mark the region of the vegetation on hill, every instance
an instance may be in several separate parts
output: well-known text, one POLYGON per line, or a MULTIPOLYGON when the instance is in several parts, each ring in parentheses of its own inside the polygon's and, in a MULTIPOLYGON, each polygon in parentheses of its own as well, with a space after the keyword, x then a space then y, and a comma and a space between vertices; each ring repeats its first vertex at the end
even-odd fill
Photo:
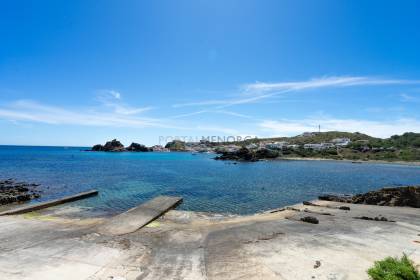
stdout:
POLYGON ((170 142, 169 142, 165 145, 165 149, 166 148, 172 151, 185 151, 186 147, 184 142, 180 140, 174 140, 170 142))
POLYGON ((319 132, 307 133, 292 137, 266 138, 257 138, 233 143, 240 146, 246 146, 253 143, 257 144, 263 142, 286 142, 291 145, 299 145, 299 147, 291 149, 287 148, 282 150, 281 156, 287 157, 315 158, 361 160, 408 161, 420 161, 420 133, 416 133, 408 132, 401 135, 395 135, 385 139, 372 137, 366 134, 334 131, 328 132, 319 132), (327 143, 337 138, 347 138, 352 141, 349 145, 341 147, 333 147, 319 150, 313 149, 307 149, 302 146, 306 144, 327 143))

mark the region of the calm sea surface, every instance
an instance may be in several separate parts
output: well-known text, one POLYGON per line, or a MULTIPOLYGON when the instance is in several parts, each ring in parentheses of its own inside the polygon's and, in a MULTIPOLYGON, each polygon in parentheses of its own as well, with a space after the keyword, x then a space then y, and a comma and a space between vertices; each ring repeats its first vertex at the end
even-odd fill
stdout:
POLYGON ((179 209, 212 212, 247 214, 291 204, 315 198, 322 193, 355 193, 368 191, 382 187, 415 184, 420 185, 420 167, 388 164, 354 164, 346 162, 322 161, 281 161, 232 164, 228 162, 213 160, 214 155, 204 154, 193 155, 189 153, 119 153, 83 152, 83 148, 41 147, 0 146, 0 179, 14 178, 20 180, 42 184, 43 196, 40 200, 46 200, 91 189, 99 189, 99 196, 73 203, 72 205, 86 207, 88 211, 101 215, 113 214, 124 211, 158 195, 183 196, 184 202, 179 209))

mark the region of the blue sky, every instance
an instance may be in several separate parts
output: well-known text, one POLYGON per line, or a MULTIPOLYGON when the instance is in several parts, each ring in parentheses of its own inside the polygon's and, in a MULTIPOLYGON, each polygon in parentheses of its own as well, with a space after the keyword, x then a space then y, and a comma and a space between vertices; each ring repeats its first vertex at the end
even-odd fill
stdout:
POLYGON ((55 145, 90 145, 118 137, 125 145, 134 141, 150 145, 159 143, 159 136, 206 136, 249 135, 263 137, 293 135, 317 129, 319 123, 322 130, 358 131, 381 137, 412 131, 420 132, 420 4, 416 1, 327 1, 323 0, 287 1, 75 1, 0 1, 0 144, 55 145))

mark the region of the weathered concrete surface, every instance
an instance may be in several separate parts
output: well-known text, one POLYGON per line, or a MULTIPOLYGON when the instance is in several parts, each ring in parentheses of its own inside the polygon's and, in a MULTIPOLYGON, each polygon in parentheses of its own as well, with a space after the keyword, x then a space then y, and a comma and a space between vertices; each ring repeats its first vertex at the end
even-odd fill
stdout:
POLYGON ((366 269, 376 260, 389 256, 400 256, 404 251, 418 266, 420 259, 420 238, 420 213, 419 209, 360 205, 349 205, 350 212, 335 208, 344 204, 324 201, 315 201, 319 206, 294 205, 292 209, 249 216, 223 216, 181 211, 169 211, 166 215, 135 232, 119 236, 107 236, 95 232, 102 220, 68 220, 51 216, 12 216, 0 217, 0 279, 137 279, 282 279, 367 279, 366 269), (353 217, 379 217, 379 214, 394 222, 386 222, 357 219, 353 217), (320 223, 316 225, 302 222, 300 218, 308 215, 316 217, 320 223), (317 260, 321 265, 315 269, 317 260))
POLYGON ((182 202, 182 198, 180 197, 159 196, 144 203, 110 219, 104 224, 99 227, 98 230, 99 233, 109 235, 119 235, 131 233, 136 231, 144 226, 150 222, 156 219, 161 216, 169 210, 174 208, 182 202))
POLYGON ((53 200, 48 201, 39 203, 29 204, 20 207, 16 207, 0 212, 0 216, 7 215, 21 214, 30 212, 62 204, 75 201, 89 197, 94 196, 98 194, 98 190, 91 190, 84 192, 80 193, 53 200))

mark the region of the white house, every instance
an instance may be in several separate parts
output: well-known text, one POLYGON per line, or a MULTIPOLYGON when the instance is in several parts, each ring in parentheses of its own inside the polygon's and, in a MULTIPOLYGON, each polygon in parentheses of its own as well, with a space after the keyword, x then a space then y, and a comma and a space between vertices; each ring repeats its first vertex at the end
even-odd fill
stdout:
POLYGON ((282 141, 281 142, 267 143, 265 146, 265 148, 270 149, 276 149, 280 150, 288 144, 288 142, 282 141))
POLYGON ((334 138, 336 139, 332 139, 331 142, 335 144, 337 146, 346 146, 350 144, 351 142, 352 141, 348 138, 334 138))

